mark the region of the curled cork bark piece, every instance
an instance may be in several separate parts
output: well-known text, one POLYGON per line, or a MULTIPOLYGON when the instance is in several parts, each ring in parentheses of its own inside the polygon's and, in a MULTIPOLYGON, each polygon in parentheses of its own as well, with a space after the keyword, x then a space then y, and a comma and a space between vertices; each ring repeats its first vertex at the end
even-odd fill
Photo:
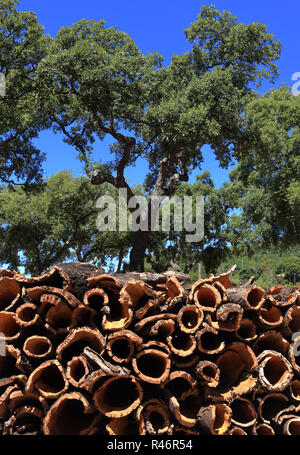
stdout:
POLYGON ((100 412, 104 415, 111 418, 120 418, 128 415, 136 409, 141 402, 143 395, 143 389, 134 376, 122 377, 115 376, 107 379, 94 394, 93 398, 95 405, 100 412))
POLYGON ((231 332, 238 330, 240 326, 243 314, 243 310, 240 305, 229 303, 219 307, 216 311, 215 316, 216 320, 212 320, 211 316, 208 313, 207 318, 210 325, 217 330, 221 330, 231 332))
POLYGON ((81 302, 72 294, 66 290, 48 286, 38 286, 40 287, 35 287, 27 289, 26 290, 26 295, 27 297, 35 302, 40 302, 40 300, 43 294, 53 294, 56 296, 61 296, 71 307, 75 307, 79 305, 80 305, 81 302))
POLYGON ((300 332, 300 307, 298 306, 291 306, 286 312, 284 316, 283 327, 283 332, 286 336, 290 337, 295 333, 300 332))
POLYGON ((186 295, 184 288, 179 281, 175 276, 170 277, 165 284, 165 287, 166 291, 163 297, 164 304, 162 305, 161 306, 161 311, 164 312, 169 311, 175 308, 177 304, 183 303, 185 300, 185 293, 186 295))
POLYGON ((195 369, 195 375, 200 382, 201 380, 201 383, 205 384, 210 387, 217 387, 219 383, 220 375, 220 370, 218 366, 214 363, 210 361, 206 360, 203 360, 198 363, 195 369))
POLYGON ((148 400, 139 406, 136 412, 136 418, 139 424, 139 434, 143 435, 148 434, 152 435, 161 434, 165 434, 168 432, 170 424, 170 414, 167 406, 161 399, 153 398, 148 400))
POLYGON ((191 334, 195 333, 200 327, 202 323, 204 318, 204 314, 202 309, 193 305, 187 305, 182 307, 177 316, 177 321, 181 331, 186 333, 191 334))
POLYGON ((4 419, 6 417, 8 409, 8 403, 10 396, 13 392, 13 391, 18 390, 18 387, 15 383, 14 385, 10 385, 5 389, 3 393, 0 390, 0 419, 4 419))
POLYGON ((41 318, 37 312, 37 307, 33 304, 28 302, 23 304, 16 309, 16 314, 15 314, 17 324, 21 327, 28 327, 37 326, 42 324, 41 318))
POLYGON ((140 309, 144 307, 150 300, 156 300, 158 296, 156 292, 149 285, 143 281, 132 280, 127 282, 120 292, 120 302, 126 302, 130 307, 134 307, 136 309, 140 309))
POLYGON ((80 304, 78 307, 74 308, 74 309, 72 313, 72 322, 70 328, 75 328, 79 326, 88 326, 91 328, 96 328, 95 325, 96 314, 94 310, 92 308, 85 306, 87 305, 80 304))
POLYGON ((237 286, 230 288, 228 288, 226 292, 227 296, 228 302, 234 303, 240 305, 245 308, 257 311, 261 308, 265 301, 266 295, 265 291, 261 287, 255 286, 241 285, 243 286, 237 286))
POLYGON ((138 345, 136 349, 138 352, 142 350, 145 350, 149 348, 151 349, 152 348, 163 352, 169 355, 170 357, 171 352, 169 346, 161 341, 153 340, 148 341, 148 342, 138 345))
POLYGON ((139 352, 133 357, 132 362, 132 366, 135 373, 140 380, 154 384, 159 384, 165 381, 169 377, 171 365, 171 361, 168 355, 164 352, 157 349, 146 349, 139 352))
POLYGON ((67 334, 72 326, 73 318, 73 310, 67 303, 63 302, 59 302, 58 304, 50 307, 46 314, 45 319, 46 325, 45 323, 45 328, 49 329, 52 333, 57 334, 67 334))
POLYGON ((199 394, 199 392, 195 390, 186 395, 182 400, 178 401, 176 397, 168 393, 169 399, 168 404, 171 412, 177 420, 182 426, 190 428, 194 428, 197 422, 197 415, 201 406, 202 402, 202 398, 199 394))
POLYGON ((222 300, 220 292, 217 290, 215 286, 206 283, 196 288, 190 293, 190 299, 194 302, 196 306, 200 308, 205 312, 214 313, 216 309, 221 303, 222 300))
POLYGON ((225 343, 222 339, 218 331, 212 327, 206 325, 205 327, 196 333, 197 348, 201 353, 212 355, 217 354, 223 351, 225 347, 225 343))
POLYGON ((74 392, 65 394, 58 398, 50 408, 45 417, 43 427, 43 431, 45 435, 82 435, 89 434, 95 417, 91 405, 83 395, 77 392, 74 392))
POLYGON ((267 296, 270 302, 271 302, 276 306, 281 307, 279 308, 286 307, 287 307, 297 302, 297 292, 294 291, 297 289, 293 289, 285 287, 281 285, 268 289, 270 290, 267 292, 267 296))
POLYGON ((177 371, 173 371, 170 375, 168 379, 162 384, 162 389, 166 390, 173 396, 178 400, 182 400, 185 396, 195 390, 196 390, 197 382, 188 372, 179 370, 177 371))
POLYGON ((74 386, 75 387, 79 388, 82 386, 86 379, 90 371, 89 366, 85 357, 83 356, 74 356, 67 364, 66 376, 70 384, 74 386))
POLYGON ((133 313, 127 302, 120 302, 118 293, 112 293, 108 291, 107 292, 109 300, 107 305, 103 306, 103 310, 102 325, 102 329, 109 331, 117 331, 122 329, 126 329, 131 323, 133 318, 133 313))
POLYGON ((6 435, 36 435, 41 434, 42 420, 42 415, 41 411, 34 407, 30 406, 25 406, 20 409, 14 411, 16 412, 5 422, 3 434, 6 435))
POLYGON ((162 313, 164 314, 160 314, 147 317, 143 319, 139 322, 135 324, 134 329, 137 333, 139 333, 145 330, 146 330, 147 333, 155 323, 160 320, 176 320, 176 315, 171 313, 162 313), (146 327, 146 326, 150 326, 151 327, 146 327))
POLYGON ((300 417, 298 416, 294 416, 286 421, 284 424, 283 429, 283 434, 288 435, 300 435, 300 417))
POLYGON ((180 357, 187 357, 192 355, 196 348, 196 338, 192 335, 178 330, 172 335, 167 337, 167 342, 170 348, 171 352, 180 357))
POLYGON ((275 431, 274 430, 270 424, 263 423, 259 423, 259 424, 254 425, 252 433, 254 435, 275 435, 275 431))
POLYGON ((258 323, 261 328, 266 329, 273 329, 278 327, 282 325, 283 321, 283 317, 281 312, 278 308, 278 307, 272 305, 269 309, 263 307, 259 310, 258 315, 258 323))
POLYGON ((28 378, 26 385, 26 391, 31 392, 38 392, 42 396, 47 399, 56 399, 60 396, 65 393, 68 388, 68 382, 64 370, 60 364, 57 360, 47 360, 35 369, 28 378))
POLYGON ((58 273, 62 280, 62 286, 65 290, 75 294, 78 298, 82 298, 87 289, 87 278, 90 277, 97 276, 102 273, 106 273, 103 269, 96 266, 92 264, 86 263, 81 263, 72 262, 70 263, 59 264, 51 268, 58 273))
POLYGON ((247 435, 246 431, 243 429, 236 426, 234 426, 228 431, 228 435, 232 435, 237 436, 247 435))
POLYGON ((57 348, 57 354, 58 360, 62 361, 66 361, 70 360, 73 356, 77 356, 81 354, 86 346, 90 347, 98 353, 101 354, 105 347, 106 342, 105 339, 98 329, 91 329, 88 327, 81 327, 79 328, 72 329, 70 333, 66 338, 57 348))
POLYGON ((236 331, 235 334, 236 338, 243 342, 248 344, 252 342, 256 339, 258 335, 257 332, 257 328, 255 324, 251 319, 247 318, 243 318, 241 321, 240 326, 236 331))
POLYGON ((242 397, 238 397, 231 402, 230 407, 232 411, 232 420, 231 418, 232 423, 238 426, 243 428, 252 427, 256 423, 257 419, 257 414, 253 404, 247 399, 242 397))
POLYGON ((113 435, 113 436, 117 435, 120 436, 133 435, 137 435, 141 434, 139 430, 139 426, 137 420, 133 417, 133 413, 131 415, 119 418, 110 419, 109 423, 106 426, 106 431, 107 431, 109 435, 113 435))
POLYGON ((1 311, 0 314, 0 340, 3 339, 3 335, 5 338, 6 342, 13 342, 17 341, 20 337, 21 333, 21 328, 16 319, 15 313, 6 311, 1 311))
POLYGON ((143 339, 130 330, 123 330, 121 331, 115 332, 109 335, 107 342, 107 352, 113 361, 120 364, 130 362, 131 359, 135 351, 136 346, 140 346, 143 342, 143 339))
POLYGON ((281 333, 275 330, 270 330, 259 335, 257 339, 253 345, 253 349, 254 349, 257 355, 262 353, 267 350, 272 350, 277 351, 284 355, 286 355, 290 346, 286 339, 282 335, 281 333))
POLYGON ((35 335, 34 336, 28 337, 25 341, 23 348, 24 353, 29 357, 33 358, 34 359, 44 360, 48 358, 51 354, 52 352, 52 343, 47 337, 35 335))
POLYGON ((300 381, 299 379, 295 379, 293 380, 292 380, 289 386, 289 394, 292 400, 298 402, 300 402, 300 381))
POLYGON ((117 278, 112 275, 103 273, 92 277, 88 277, 87 281, 89 288, 93 288, 98 287, 105 290, 119 290, 123 287, 121 283, 117 278))
POLYGON ((102 355, 94 351, 94 350, 87 346, 84 348, 83 355, 87 360, 90 365, 95 366, 102 375, 107 376, 130 376, 130 370, 120 365, 116 365, 111 363, 104 359, 102 355))
POLYGON ((20 375, 20 371, 23 374, 27 374, 30 370, 26 362, 23 358, 19 349, 11 345, 5 344, 5 355, 0 356, 0 387, 15 381, 15 379, 20 375))
POLYGON ((219 383, 221 388, 226 390, 234 386, 238 386, 241 379, 241 374, 244 372, 250 373, 256 370, 258 366, 257 359, 253 351, 250 347, 239 342, 234 342, 217 358, 216 363, 220 370, 220 378, 219 383))
POLYGON ((216 404, 214 405, 204 406, 200 408, 199 412, 197 416, 197 420, 200 427, 206 432, 215 435, 223 435, 227 433, 229 429, 231 424, 232 410, 228 405, 224 404, 216 404))
POLYGON ((12 307, 13 308, 19 297, 21 292, 21 288, 17 281, 13 278, 7 277, 1 277, 0 280, 0 297, 1 295, 0 304, 0 309, 1 311, 5 310, 9 311, 12 307))
POLYGON ((278 413, 288 407, 288 398, 285 394, 273 392, 265 395, 264 394, 262 398, 258 398, 258 414, 260 418, 264 423, 271 424, 278 413))
POLYGON ((13 414, 15 410, 21 409, 26 406, 28 407, 32 407, 40 411, 41 415, 45 414, 49 407, 46 399, 40 395, 34 392, 27 392, 18 388, 13 390, 9 397, 8 408, 13 414))
POLYGON ((282 391, 287 388, 290 383, 293 376, 292 366, 284 356, 278 352, 269 350, 267 350, 258 356, 258 364, 259 362, 258 371, 259 379, 260 383, 265 390, 272 391, 282 391))
POLYGON ((84 294, 83 301, 84 305, 88 306, 93 309, 97 311, 101 311, 104 307, 108 305, 109 300, 108 296, 103 289, 98 288, 94 288, 89 290, 84 294))

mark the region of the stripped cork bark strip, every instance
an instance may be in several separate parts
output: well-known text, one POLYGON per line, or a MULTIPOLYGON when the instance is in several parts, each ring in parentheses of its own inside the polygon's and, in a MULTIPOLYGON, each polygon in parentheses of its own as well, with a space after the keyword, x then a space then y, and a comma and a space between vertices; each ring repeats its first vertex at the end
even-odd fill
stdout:
POLYGON ((192 284, 188 276, 179 272, 153 273, 120 273, 112 275, 90 264, 69 263, 53 266, 39 277, 27 277, 17 272, 0 269, 0 434, 57 435, 61 434, 158 435, 252 435, 300 434, 300 289, 277 286, 267 291, 253 284, 253 277, 241 285, 233 285, 230 276, 235 267, 218 276, 211 275, 192 284))

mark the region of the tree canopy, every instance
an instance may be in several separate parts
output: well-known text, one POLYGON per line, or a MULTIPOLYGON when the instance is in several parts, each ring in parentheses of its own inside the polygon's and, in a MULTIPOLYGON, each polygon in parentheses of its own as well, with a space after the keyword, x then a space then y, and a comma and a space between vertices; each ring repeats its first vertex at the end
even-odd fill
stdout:
MULTIPOLYGON (((182 55, 174 55, 169 66, 163 66, 163 58, 156 53, 144 55, 127 34, 111 27, 106 28, 104 21, 82 20, 70 27, 63 27, 49 45, 47 54, 38 65, 36 83, 39 99, 38 110, 51 121, 54 129, 63 132, 66 141, 76 149, 93 184, 109 183, 117 188, 127 188, 129 200, 134 195, 124 175, 125 168, 135 163, 139 156, 148 160, 149 170, 144 182, 148 196, 168 197, 173 195, 181 182, 187 182, 191 171, 200 166, 203 160, 202 145, 210 145, 221 165, 226 166, 238 154, 245 137, 245 109, 247 104, 255 95, 250 86, 254 83, 259 84, 262 78, 273 80, 277 73, 274 61, 279 57, 280 45, 266 29, 265 25, 257 23, 246 25, 241 23, 227 11, 219 12, 212 6, 203 6, 197 20, 185 30, 186 39, 191 43, 191 50, 182 55), (90 153, 96 138, 101 140, 109 134, 115 142, 109 147, 113 159, 106 161, 100 156, 96 163, 92 161, 90 153)), ((137 231, 135 235, 130 261, 131 270, 143 270, 145 253, 151 232, 137 231)), ((149 203, 149 224, 151 219, 149 203)))
POLYGON ((34 99, 36 95, 33 83, 38 63, 45 55, 48 38, 43 31, 43 27, 38 24, 36 16, 33 12, 18 12, 16 6, 19 2, 14 0, 0 0, 0 71, 5 77, 6 92, 4 97, 0 97, 0 182, 12 185, 16 183, 31 183, 41 180, 41 164, 45 155, 34 147, 33 139, 37 137, 39 130, 46 125, 42 119, 42 113, 37 111, 34 99))

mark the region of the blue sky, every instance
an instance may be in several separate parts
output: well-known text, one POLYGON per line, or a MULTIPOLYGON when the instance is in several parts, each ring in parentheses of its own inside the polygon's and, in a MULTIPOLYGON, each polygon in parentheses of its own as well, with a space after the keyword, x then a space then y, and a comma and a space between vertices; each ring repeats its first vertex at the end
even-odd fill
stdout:
MULTIPOLYGON (((132 37, 143 52, 156 51, 164 56, 165 64, 169 63, 173 54, 181 54, 191 48, 183 32, 197 17, 202 5, 212 3, 193 0, 153 0, 149 1, 135 0, 87 0, 83 1, 75 0, 21 0, 18 9, 34 11, 37 15, 39 21, 45 28, 45 32, 54 37, 61 26, 71 25, 82 18, 99 20, 104 19, 108 26, 118 25, 119 29, 128 33, 132 37)), ((246 2, 239 0, 214 0, 214 5, 220 10, 227 9, 237 16, 238 20, 247 24, 258 21, 266 24, 269 32, 282 42, 282 53, 278 64, 280 75, 274 87, 280 87, 281 81, 290 87, 293 83, 291 79, 293 73, 300 71, 299 24, 300 0, 287 0, 283 2, 267 0, 253 0, 246 2)), ((44 164, 45 177, 64 169, 73 169, 76 176, 83 173, 81 163, 76 158, 76 153, 73 148, 63 143, 62 136, 44 130, 36 142, 41 151, 46 152, 47 158, 44 164)), ((205 148, 203 168, 193 171, 192 182, 195 175, 206 169, 210 171, 218 188, 227 179, 228 171, 220 169, 209 148, 205 148)), ((143 161, 139 160, 136 166, 127 170, 126 174, 130 184, 142 183, 144 174, 147 168, 143 161)), ((94 156, 109 156, 108 149, 108 140, 103 143, 97 143, 94 152, 94 156)), ((266 90, 274 86, 266 83, 262 89, 266 90)))

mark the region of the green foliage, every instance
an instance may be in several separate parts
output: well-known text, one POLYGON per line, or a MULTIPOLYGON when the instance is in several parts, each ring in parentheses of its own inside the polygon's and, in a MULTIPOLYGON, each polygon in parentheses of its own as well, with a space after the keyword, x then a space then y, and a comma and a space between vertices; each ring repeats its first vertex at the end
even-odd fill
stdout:
POLYGON ((247 127, 249 135, 248 143, 243 144, 248 153, 241 153, 238 165, 230 174, 233 185, 232 190, 238 195, 237 206, 241 207, 242 211, 233 228, 239 229, 255 249, 260 246, 267 248, 274 244, 283 249, 300 243, 300 219, 299 215, 300 201, 300 98, 292 95, 287 87, 283 86, 279 89, 270 91, 263 96, 253 100, 247 107, 247 127))
POLYGON ((17 12, 16 5, 20 2, 13 0, 0 0, 0 72, 5 75, 6 87, 6 94, 4 98, 0 98, 0 181, 10 185, 16 182, 32 183, 41 179, 41 164, 45 156, 33 146, 32 138, 37 137, 38 131, 45 125, 41 113, 36 110, 34 86, 34 76, 39 62, 45 54, 46 50, 47 38, 43 33, 43 27, 38 24, 35 14, 31 12, 17 12))
POLYGON ((122 251, 125 256, 130 242, 130 233, 100 232, 96 230, 96 218, 99 212, 96 207, 96 199, 105 193, 114 197, 114 195, 107 185, 99 189, 92 185, 86 177, 73 177, 71 172, 61 171, 44 182, 42 189, 32 194, 28 194, 22 186, 14 189, 3 189, 0 193, 0 238, 1 242, 0 253, 0 264, 7 264, 14 269, 24 265, 26 273, 39 274, 51 265, 70 259, 86 262, 93 262, 98 265, 115 267, 111 261, 122 251))
POLYGON ((267 289, 278 284, 284 284, 288 286, 300 285, 300 247, 294 247, 294 248, 284 253, 280 253, 275 249, 268 250, 262 249, 255 252, 251 257, 244 255, 233 255, 225 261, 222 264, 218 269, 218 272, 222 273, 229 269, 233 264, 237 264, 237 269, 233 272, 232 277, 234 283, 238 284, 243 280, 248 280, 251 276, 255 277, 255 284, 264 288, 267 289))

